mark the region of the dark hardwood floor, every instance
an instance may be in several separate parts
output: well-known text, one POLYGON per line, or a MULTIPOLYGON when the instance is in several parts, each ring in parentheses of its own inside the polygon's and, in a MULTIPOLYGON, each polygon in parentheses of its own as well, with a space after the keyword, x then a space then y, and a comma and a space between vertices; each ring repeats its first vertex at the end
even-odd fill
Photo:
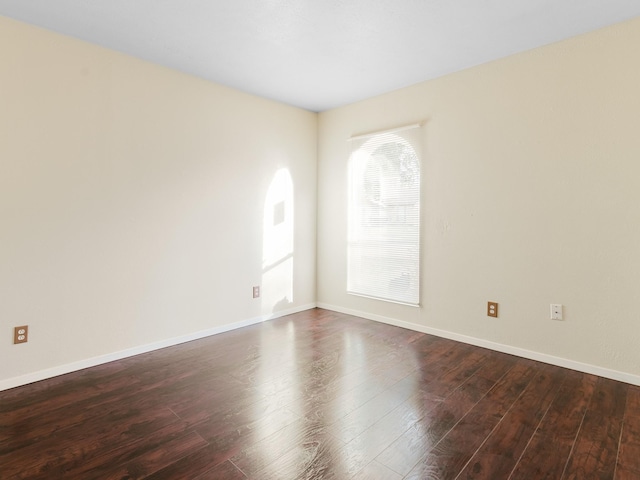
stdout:
POLYGON ((0 478, 5 479, 361 479, 482 479, 499 480, 640 479, 640 387, 568 370, 342 314, 318 309, 21 387, 0 393, 0 478))

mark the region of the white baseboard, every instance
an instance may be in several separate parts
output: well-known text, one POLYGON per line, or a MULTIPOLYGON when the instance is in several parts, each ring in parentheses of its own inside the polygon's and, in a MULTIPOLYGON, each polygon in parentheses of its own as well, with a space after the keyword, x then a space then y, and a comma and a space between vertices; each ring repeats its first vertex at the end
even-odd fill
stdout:
POLYGON ((416 324, 378 315, 349 309, 319 302, 316 307, 355 316, 436 336, 476 346, 533 360, 611 379, 640 386, 640 376, 575 361, 542 353, 502 344, 478 338, 416 324))
POLYGON ((0 380, 0 391, 6 390, 65 374, 133 356, 168 347, 218 334, 296 313, 314 308, 317 304, 313 303, 249 319, 164 340, 108 354, 98 356, 70 363, 8 379, 0 380))

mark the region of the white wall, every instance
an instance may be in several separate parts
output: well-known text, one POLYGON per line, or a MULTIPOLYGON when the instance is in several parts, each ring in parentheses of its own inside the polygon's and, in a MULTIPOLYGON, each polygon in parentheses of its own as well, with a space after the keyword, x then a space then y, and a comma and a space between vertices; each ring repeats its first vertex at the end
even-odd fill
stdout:
POLYGON ((318 305, 445 335, 634 382, 640 382, 640 59, 640 19, 638 19, 321 114, 319 132, 318 305), (346 295, 345 290, 347 138, 351 135, 413 123, 424 120, 422 305, 419 309, 346 295), (549 304, 564 303, 565 321, 549 321, 549 304), (486 317, 486 301, 500 302, 499 319, 486 317))
POLYGON ((317 115, 244 94, 126 56, 0 17, 0 288, 0 389, 125 354, 226 328, 315 304, 315 264, 317 115), (30 326, 29 343, 12 346, 14 325, 30 326), (263 285, 261 299, 251 299, 252 285, 263 285))

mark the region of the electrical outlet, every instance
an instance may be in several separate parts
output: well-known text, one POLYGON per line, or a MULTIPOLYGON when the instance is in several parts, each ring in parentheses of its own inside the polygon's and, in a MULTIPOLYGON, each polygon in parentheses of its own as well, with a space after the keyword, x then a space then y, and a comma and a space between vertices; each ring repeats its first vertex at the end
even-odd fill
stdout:
POLYGON ((496 302, 488 302, 487 309, 487 315, 491 317, 498 317, 498 303, 496 302))
POLYGON ((253 298, 259 298, 260 296, 260 286, 254 286, 253 289, 253 298))
POLYGON ((18 344, 25 343, 28 341, 28 327, 29 326, 25 325, 23 326, 19 326, 14 328, 14 344, 18 344))

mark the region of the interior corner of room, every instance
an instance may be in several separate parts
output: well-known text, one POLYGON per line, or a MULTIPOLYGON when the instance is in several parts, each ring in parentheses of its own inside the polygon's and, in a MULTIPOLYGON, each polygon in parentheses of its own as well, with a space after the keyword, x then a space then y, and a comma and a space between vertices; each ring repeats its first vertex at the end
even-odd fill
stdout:
POLYGON ((0 327, 0 389, 6 389, 85 367, 225 331, 318 306, 640 385, 639 313, 640 246, 640 94, 640 19, 635 19, 338 108, 316 113, 257 97, 90 44, 0 17, 0 327), (422 121, 422 212, 419 308, 346 293, 347 193, 347 138, 354 134, 422 121), (28 325, 28 342, 13 346, 14 327, 28 325), (563 321, 550 320, 549 305, 562 304, 563 321), (498 317, 487 317, 487 301, 499 303, 498 317))

